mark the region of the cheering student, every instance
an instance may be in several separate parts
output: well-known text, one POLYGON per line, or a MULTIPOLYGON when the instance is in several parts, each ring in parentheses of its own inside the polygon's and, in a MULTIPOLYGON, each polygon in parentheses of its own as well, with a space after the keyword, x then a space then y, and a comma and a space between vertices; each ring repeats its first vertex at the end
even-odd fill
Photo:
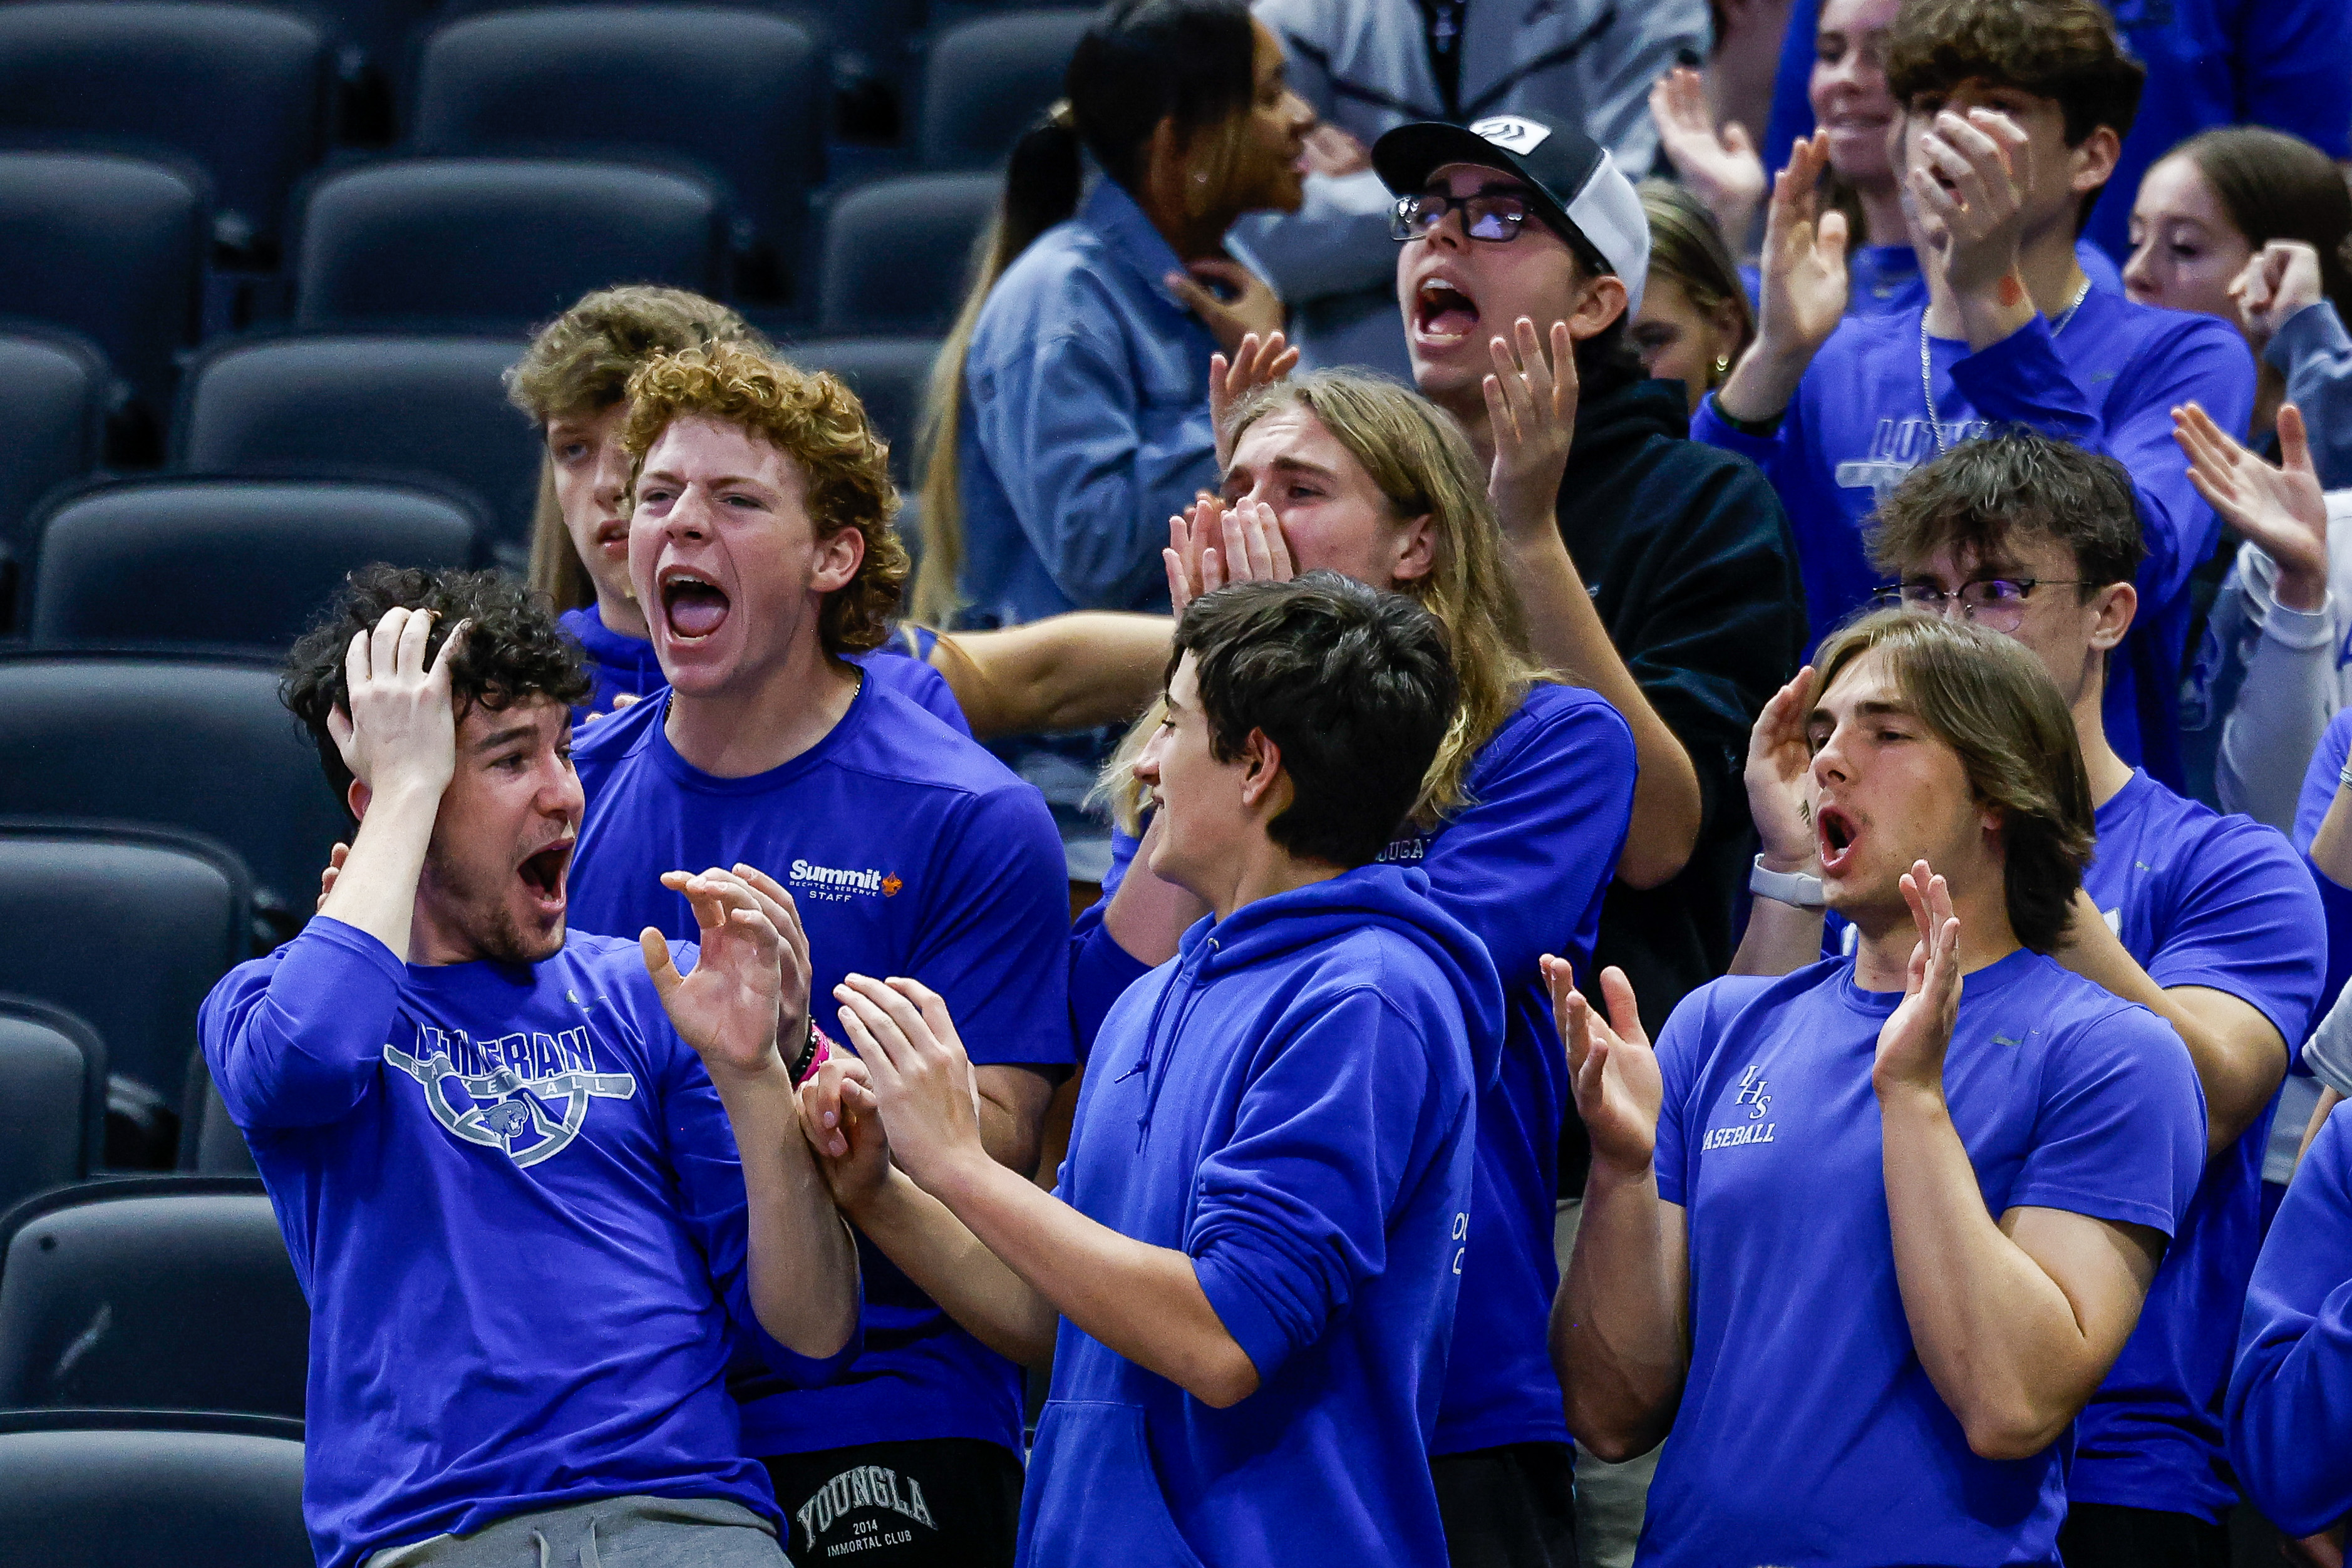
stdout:
MULTIPOLYGON (((575 751, 587 802, 572 890, 574 921, 587 931, 692 930, 691 910, 656 883, 656 867, 746 863, 771 868, 799 903, 822 986, 852 971, 919 975, 952 1004, 982 1041, 977 1079, 988 1149, 1023 1174, 1034 1167, 1042 1111, 1072 1058, 1066 999, 1067 894, 1061 846, 1040 795, 970 740, 847 659, 881 643, 906 571, 884 448, 841 384, 723 341, 647 360, 631 376, 622 443, 634 466, 629 571, 667 688, 584 731, 575 751)), ((865 1256, 869 1347, 835 1387, 790 1392, 747 1363, 735 1382, 748 1451, 767 1459, 792 1530, 791 1554, 807 1561, 853 1548, 871 1568, 1009 1562, 1018 1511, 1022 1415, 1018 1371, 961 1330, 869 1248, 865 1256)))
POLYGON ((1814 182, 1826 154, 1824 136, 1799 143, 1769 203, 1758 342, 1694 420, 1696 437, 1755 458, 1778 489, 1795 531, 1815 638, 1863 605, 1882 583, 1863 550, 1862 523, 1909 469, 1993 428, 2018 423, 2117 458, 2132 475, 2146 523, 2147 557, 2138 580, 2143 615, 2107 682, 2108 731, 2123 756, 2179 784, 2177 689, 2189 621, 2189 575, 2212 548, 2219 522, 2191 487, 2172 448, 2170 409, 2195 398, 2227 429, 2242 429, 2252 405, 2253 370, 2242 338, 2222 321, 2150 309, 2092 287, 2074 253, 2076 237, 2137 109, 2142 75, 2096 0, 1914 0, 1898 14, 1889 42, 1888 82, 1902 108, 1899 158, 1929 281, 1925 307, 1868 320, 1846 317, 1845 221, 1833 212, 1815 219, 1814 182))
POLYGON ((1445 627, 1408 599, 1318 571, 1292 582, 1239 584, 1192 601, 1178 625, 1161 725, 1134 766, 1156 801, 1151 870, 1207 907, 1173 956, 1119 998, 1098 1036, 1056 1197, 989 1161, 974 1127, 968 1050, 986 1037, 919 981, 852 975, 834 992, 861 1062, 844 1058, 802 1098, 803 1117, 843 1207, 862 1232, 962 1320, 1024 1360, 1055 1350, 1024 1503, 1021 1562, 1033 1568, 1118 1562, 1145 1568, 1283 1561, 1426 1565, 1445 1553, 1428 1457, 1472 1201, 1475 1101, 1495 1069, 1504 1000, 1484 943, 1430 900, 1421 872, 1376 859, 1414 803, 1456 713, 1445 627))
POLYGON ((1553 1320, 1553 1350, 1577 1438, 1612 1459, 1664 1442, 1638 1559, 1644 1563, 2054 1564, 2068 1483, 2064 1437, 2130 1334, 2167 1242, 2189 1203, 2207 1145, 2202 1095, 2187 1052, 2164 1021, 2059 965, 2093 834, 2091 791, 2063 700, 2032 657, 2012 640, 1916 613, 1890 610, 1833 635, 1798 700, 1824 899, 1858 930, 1856 952, 1776 979, 1729 976, 1685 999, 1652 1052, 1622 974, 1603 974, 1608 1023, 1576 992, 1567 964, 1548 965, 1594 1157, 1580 1229, 1553 1320))
POLYGON ((532 1551, 731 1565, 783 1563, 769 1479, 742 1452, 724 1379, 730 1325, 779 1373, 811 1382, 836 1373, 856 1351, 856 1254, 795 1124, 791 1068, 811 1058, 807 948, 787 896, 749 867, 659 878, 691 906, 699 949, 567 932, 566 877, 583 804, 568 752, 568 710, 588 689, 574 655, 538 601, 494 574, 363 569, 289 658, 286 691, 360 827, 317 916, 294 941, 225 977, 200 1013, 205 1062, 268 1185, 312 1311, 304 1511, 321 1563, 509 1563, 532 1551))
MULTIPOLYGON (((2102 689, 2107 659, 2131 626, 2141 544, 2130 480, 2112 460, 2026 432, 1976 441, 1909 476, 1884 509, 1871 536, 1874 561, 1900 582, 1905 603, 1957 616, 2023 644, 2065 698, 2089 778, 2096 838, 2070 925, 2049 954, 2084 979, 2164 1018, 2185 1044, 2204 1091, 2209 1134, 2205 1172, 2150 1290, 2138 1329, 2078 1422, 2063 1547, 2068 1566, 2196 1564, 2223 1548, 2234 1491, 2222 1459, 2220 1405, 2231 1334, 2261 1234, 2263 1163, 2275 1092, 2315 1015, 2325 965, 2324 914, 2308 877, 2281 834, 2242 816, 2221 817, 2120 760, 2104 731, 2102 689)), ((1792 689, 1760 720, 1749 763, 1750 802, 1764 845, 1742 969, 1785 973, 1822 955, 1823 916, 1809 878, 1836 843, 1808 820, 1804 731, 1792 689)))

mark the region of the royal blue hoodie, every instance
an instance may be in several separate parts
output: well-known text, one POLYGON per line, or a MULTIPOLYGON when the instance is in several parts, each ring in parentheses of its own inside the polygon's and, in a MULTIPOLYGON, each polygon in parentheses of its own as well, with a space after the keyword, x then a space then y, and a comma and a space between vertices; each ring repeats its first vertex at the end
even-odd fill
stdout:
POLYGON ((1481 942, 1429 901, 1420 872, 1375 864, 1198 922, 1177 954, 1121 996, 1098 1035, 1059 1181, 1066 1202, 1128 1237, 1189 1253, 1212 1308, 1259 1373, 1256 1393, 1217 1411, 1064 1321, 1023 1503, 1022 1568, 1192 1568, 1280 1563, 1439 1564, 1447 1554, 1428 1464, 1474 1186, 1475 1100, 1497 1068, 1504 1012, 1499 980, 1481 942))

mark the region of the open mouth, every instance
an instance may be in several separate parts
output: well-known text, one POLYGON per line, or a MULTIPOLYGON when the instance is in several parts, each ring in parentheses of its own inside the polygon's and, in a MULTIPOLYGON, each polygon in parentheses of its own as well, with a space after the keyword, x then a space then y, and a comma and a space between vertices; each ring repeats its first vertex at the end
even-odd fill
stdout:
POLYGON ((616 520, 608 519, 599 523, 593 536, 593 542, 597 549, 609 556, 625 557, 630 524, 629 520, 625 518, 616 520))
POLYGON ((1839 875, 1849 864, 1860 830, 1859 824, 1841 808, 1832 805, 1820 808, 1815 815, 1817 850, 1823 876, 1839 875))
POLYGON ((568 870, 577 839, 568 836, 523 858, 516 873, 543 914, 561 914, 566 906, 568 870))
POLYGON ((682 641, 693 641, 711 636, 725 623, 731 607, 728 596, 716 584, 688 568, 666 569, 660 584, 661 607, 671 637, 682 641))
POLYGON ((1422 284, 1415 296, 1414 323, 1421 337, 1436 342, 1455 342, 1469 338, 1479 320, 1479 310, 1469 297, 1449 282, 1431 279, 1422 284))

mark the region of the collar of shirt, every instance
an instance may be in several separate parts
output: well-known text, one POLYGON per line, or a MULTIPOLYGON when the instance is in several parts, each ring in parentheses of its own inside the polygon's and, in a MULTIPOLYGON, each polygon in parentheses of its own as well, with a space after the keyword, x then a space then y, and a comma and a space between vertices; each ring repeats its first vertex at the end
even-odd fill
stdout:
POLYGON ((1108 177, 1098 177, 1082 203, 1077 216, 1080 222, 1101 235, 1108 255, 1142 282, 1149 291, 1189 317, 1189 310, 1166 289, 1164 279, 1171 272, 1184 271, 1184 264, 1129 193, 1108 177))

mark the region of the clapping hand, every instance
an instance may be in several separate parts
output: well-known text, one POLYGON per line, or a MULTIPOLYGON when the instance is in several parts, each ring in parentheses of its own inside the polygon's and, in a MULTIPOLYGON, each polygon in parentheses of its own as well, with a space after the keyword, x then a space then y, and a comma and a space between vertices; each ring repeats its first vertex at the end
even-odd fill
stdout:
POLYGON ((2004 307, 2022 302, 2021 286, 2017 300, 1999 292, 2017 268, 2025 219, 2023 193, 2031 184, 2032 148, 2026 134, 2006 114, 1975 108, 1964 114, 1947 109, 1917 140, 1921 162, 1906 175, 1906 193, 1932 263, 1940 268, 1956 297, 1997 296, 2004 307), (1948 191, 1937 175, 1952 183, 1948 191))
POLYGON ((1566 321, 1552 322, 1549 361, 1533 321, 1523 316, 1515 323, 1516 346, 1498 334, 1489 342, 1496 372, 1484 379, 1483 390, 1495 445, 1489 490, 1504 536, 1516 542, 1553 529, 1557 496, 1573 439, 1580 388, 1571 334, 1566 321))
POLYGON ((1297 574, 1286 535, 1273 509, 1265 503, 1242 499, 1229 505, 1204 495, 1188 511, 1171 517, 1171 545, 1162 551, 1174 615, 1181 615, 1191 600, 1235 581, 1287 581, 1297 574))
POLYGON ((678 1037, 699 1055, 715 1078, 730 1073, 742 1078, 784 1069, 778 1037, 787 1031, 793 1049, 806 1032, 809 971, 807 942, 788 893, 763 874, 740 864, 731 872, 714 868, 698 874, 665 872, 662 884, 687 898, 697 920, 700 953, 693 973, 681 977, 664 933, 650 926, 642 931, 639 942, 648 974, 678 1037))
POLYGON ((2240 532, 2267 554, 2279 570, 2275 592, 2279 603, 2289 609, 2315 613, 2326 605, 2328 574, 2326 502, 2311 458, 2305 427, 2299 410, 2293 403, 2281 406, 2276 423, 2284 464, 2274 467, 2242 446, 2193 403, 2172 410, 2175 439, 2190 461, 2188 476, 2198 493, 2240 532))
POLYGON ((1748 237, 1758 205, 1764 200, 1768 184, 1767 171, 1747 131, 1737 121, 1727 122, 1718 133, 1699 71, 1679 65, 1654 84, 1648 99, 1649 110, 1664 153, 1682 182, 1714 217, 1725 240, 1737 251, 1748 237))
POLYGON ((856 1057, 843 1054, 831 1057, 801 1085, 797 1092, 801 1125, 839 1208, 851 1215, 883 1189, 889 1176, 889 1149, 872 1089, 870 1069, 856 1057))
POLYGON ((1231 359, 1222 353, 1211 355, 1209 390, 1217 465, 1221 474, 1231 463, 1233 438, 1229 422, 1234 409, 1248 393, 1285 377, 1298 364, 1299 350, 1287 344, 1285 335, 1277 330, 1262 338, 1254 332, 1243 336, 1231 359))
POLYGON ((1805 701, 1813 683, 1813 669, 1807 665, 1767 702, 1752 730, 1744 774, 1746 791, 1768 869, 1789 873, 1815 867, 1819 847, 1811 821, 1811 748, 1805 728, 1805 701))
POLYGON ((960 1168, 990 1161, 981 1137, 977 1079, 942 998, 919 982, 900 977, 884 981, 852 973, 835 991, 844 1027, 870 1077, 872 1099, 889 1141, 893 1159, 919 1186, 937 1196, 960 1168))
POLYGON ((1944 1065, 1956 1019, 1962 985, 1958 948, 1959 928, 1946 881, 1923 858, 1901 878, 1900 885, 1916 923, 1918 939, 1908 964, 1904 998, 1880 1031, 1873 1073, 1874 1086, 1882 1096, 1896 1087, 1942 1093, 1944 1065))
POLYGON ((1623 971, 1613 966, 1603 971, 1601 983, 1611 1017, 1603 1022, 1575 985, 1571 965, 1547 953, 1539 963, 1550 994, 1556 1024, 1567 1049, 1576 1107, 1591 1138, 1593 1163, 1625 1178, 1638 1178, 1651 1171, 1664 1093, 1658 1061, 1640 1022, 1634 993, 1623 971))

